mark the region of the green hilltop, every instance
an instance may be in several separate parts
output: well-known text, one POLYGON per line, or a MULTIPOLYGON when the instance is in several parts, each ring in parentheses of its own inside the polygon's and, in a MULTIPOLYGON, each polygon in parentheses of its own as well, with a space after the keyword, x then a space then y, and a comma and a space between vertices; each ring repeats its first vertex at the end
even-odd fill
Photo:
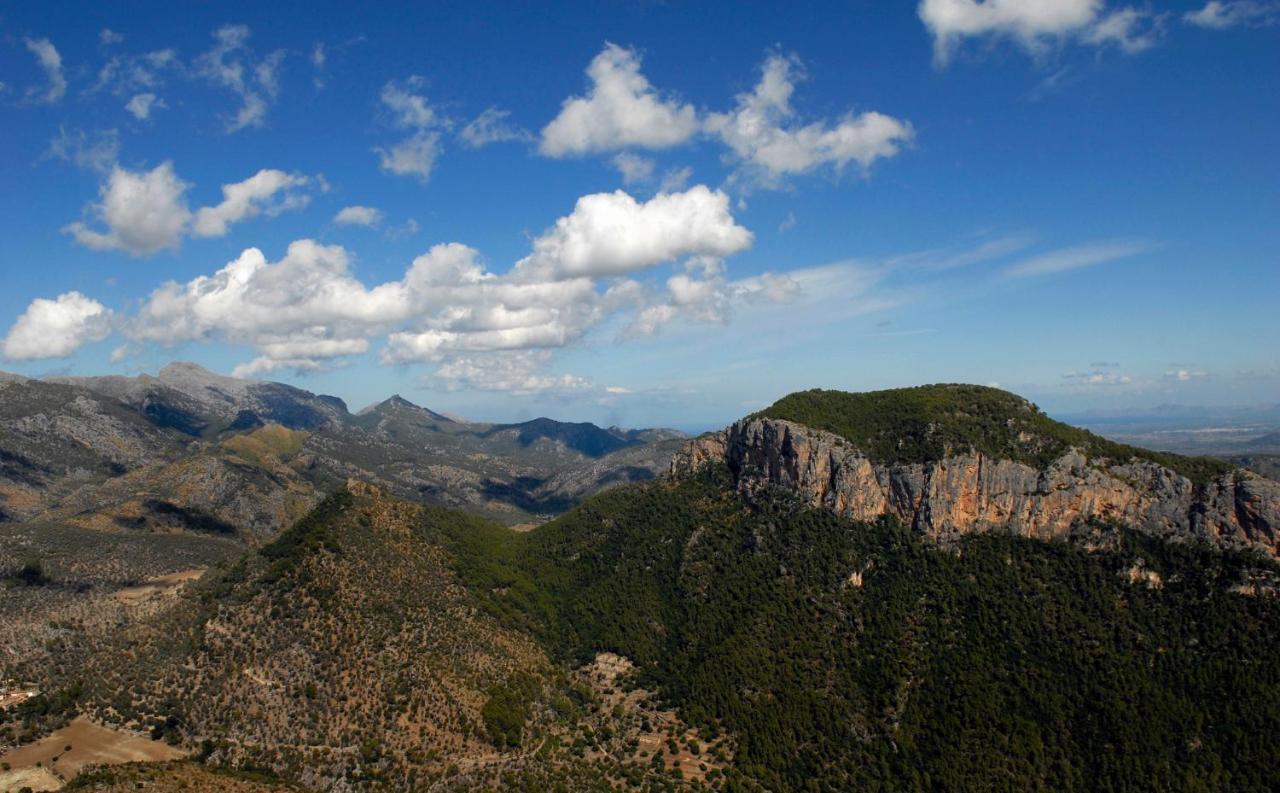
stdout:
POLYGON ((991 458, 1016 460, 1042 469, 1073 447, 1092 461, 1124 463, 1134 459, 1153 462, 1175 471, 1200 485, 1234 470, 1234 466, 1212 458, 1183 456, 1124 445, 1050 418, 1030 401, 998 388, 964 384, 939 384, 857 393, 817 389, 791 393, 753 416, 791 421, 841 436, 879 463, 922 463, 973 450, 991 458))

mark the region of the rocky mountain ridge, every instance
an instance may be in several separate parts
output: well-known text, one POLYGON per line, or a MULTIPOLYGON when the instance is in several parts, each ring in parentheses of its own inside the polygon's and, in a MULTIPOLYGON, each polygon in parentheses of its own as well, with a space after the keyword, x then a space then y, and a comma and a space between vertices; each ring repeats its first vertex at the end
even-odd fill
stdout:
POLYGON ((921 462, 880 463, 839 435, 790 421, 756 416, 739 421, 722 431, 692 440, 672 459, 671 472, 679 476, 712 462, 726 465, 742 491, 774 485, 794 491, 813 506, 826 508, 852 520, 867 521, 888 514, 934 539, 944 542, 969 533, 1000 530, 1044 539, 1064 537, 1077 525, 1092 520, 1121 522, 1151 534, 1172 537, 1193 537, 1224 544, 1254 548, 1274 556, 1280 554, 1280 483, 1239 469, 1200 484, 1160 464, 1142 459, 1099 461, 1087 459, 1078 449, 1070 449, 1042 469, 1023 462, 993 458, 976 450, 921 462))
POLYGON ((395 396, 352 414, 341 399, 278 383, 226 377, 190 363, 168 364, 155 375, 28 379, 10 375, 0 379, 0 521, 23 521, 72 505, 131 502, 111 515, 140 526, 157 522, 145 505, 156 500, 182 508, 219 506, 213 514, 263 538, 282 528, 299 513, 284 504, 283 494, 307 507, 351 476, 382 483, 403 498, 469 508, 510 524, 542 520, 603 487, 652 477, 666 466, 665 454, 643 454, 646 445, 670 441, 677 433, 665 430, 623 430, 542 418, 516 424, 460 422, 395 396), (238 500, 234 491, 246 483, 275 506, 254 516, 238 500))

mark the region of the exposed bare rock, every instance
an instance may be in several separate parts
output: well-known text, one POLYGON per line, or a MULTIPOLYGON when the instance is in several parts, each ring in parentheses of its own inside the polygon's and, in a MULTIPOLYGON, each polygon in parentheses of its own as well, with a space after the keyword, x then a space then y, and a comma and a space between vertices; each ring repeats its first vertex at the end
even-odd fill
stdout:
POLYGON ((792 489, 814 506, 827 508, 855 520, 871 520, 887 514, 944 543, 970 532, 1002 530, 1040 538, 1064 537, 1077 525, 1089 519, 1115 520, 1159 536, 1194 537, 1230 545, 1252 547, 1276 556, 1280 551, 1280 483, 1240 470, 1216 478, 1202 486, 1154 462, 1135 460, 1122 464, 1100 464, 1071 449, 1042 470, 1020 462, 992 459, 976 452, 923 463, 879 464, 840 436, 783 420, 749 417, 720 432, 690 441, 672 461, 671 472, 678 475, 712 461, 726 464, 743 491, 769 485, 792 489))

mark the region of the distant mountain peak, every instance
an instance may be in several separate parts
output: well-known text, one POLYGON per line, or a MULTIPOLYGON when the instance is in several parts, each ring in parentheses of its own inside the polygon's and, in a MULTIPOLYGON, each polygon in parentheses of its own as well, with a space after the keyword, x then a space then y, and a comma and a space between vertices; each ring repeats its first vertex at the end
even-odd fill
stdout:
POLYGON ((377 415, 395 412, 407 412, 424 415, 434 421, 441 422, 453 422, 454 419, 419 405, 403 397, 397 393, 379 402, 370 405, 360 411, 358 415, 377 415))
POLYGON ((213 391, 221 395, 243 398, 257 381, 238 378, 216 373, 192 362, 173 362, 163 367, 154 378, 164 385, 179 391, 195 396, 207 391, 213 391))

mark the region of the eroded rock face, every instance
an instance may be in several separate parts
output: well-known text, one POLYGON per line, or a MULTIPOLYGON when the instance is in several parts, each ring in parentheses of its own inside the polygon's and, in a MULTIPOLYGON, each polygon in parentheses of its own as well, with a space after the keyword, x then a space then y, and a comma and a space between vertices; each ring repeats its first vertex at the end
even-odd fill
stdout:
POLYGON ((1015 461, 991 459, 977 452, 920 464, 877 464, 842 437, 783 420, 755 418, 739 421, 722 432, 690 441, 671 462, 672 474, 688 472, 710 462, 724 462, 744 491, 771 484, 793 490, 814 506, 827 508, 854 520, 872 520, 887 514, 942 542, 973 532, 1003 530, 1043 539, 1065 536, 1074 526, 1090 518, 1119 521, 1156 535, 1198 537, 1218 543, 1256 548, 1274 556, 1280 551, 1280 483, 1240 470, 1201 486, 1158 464, 1138 460, 1103 467, 1072 450, 1043 470, 1015 461))

